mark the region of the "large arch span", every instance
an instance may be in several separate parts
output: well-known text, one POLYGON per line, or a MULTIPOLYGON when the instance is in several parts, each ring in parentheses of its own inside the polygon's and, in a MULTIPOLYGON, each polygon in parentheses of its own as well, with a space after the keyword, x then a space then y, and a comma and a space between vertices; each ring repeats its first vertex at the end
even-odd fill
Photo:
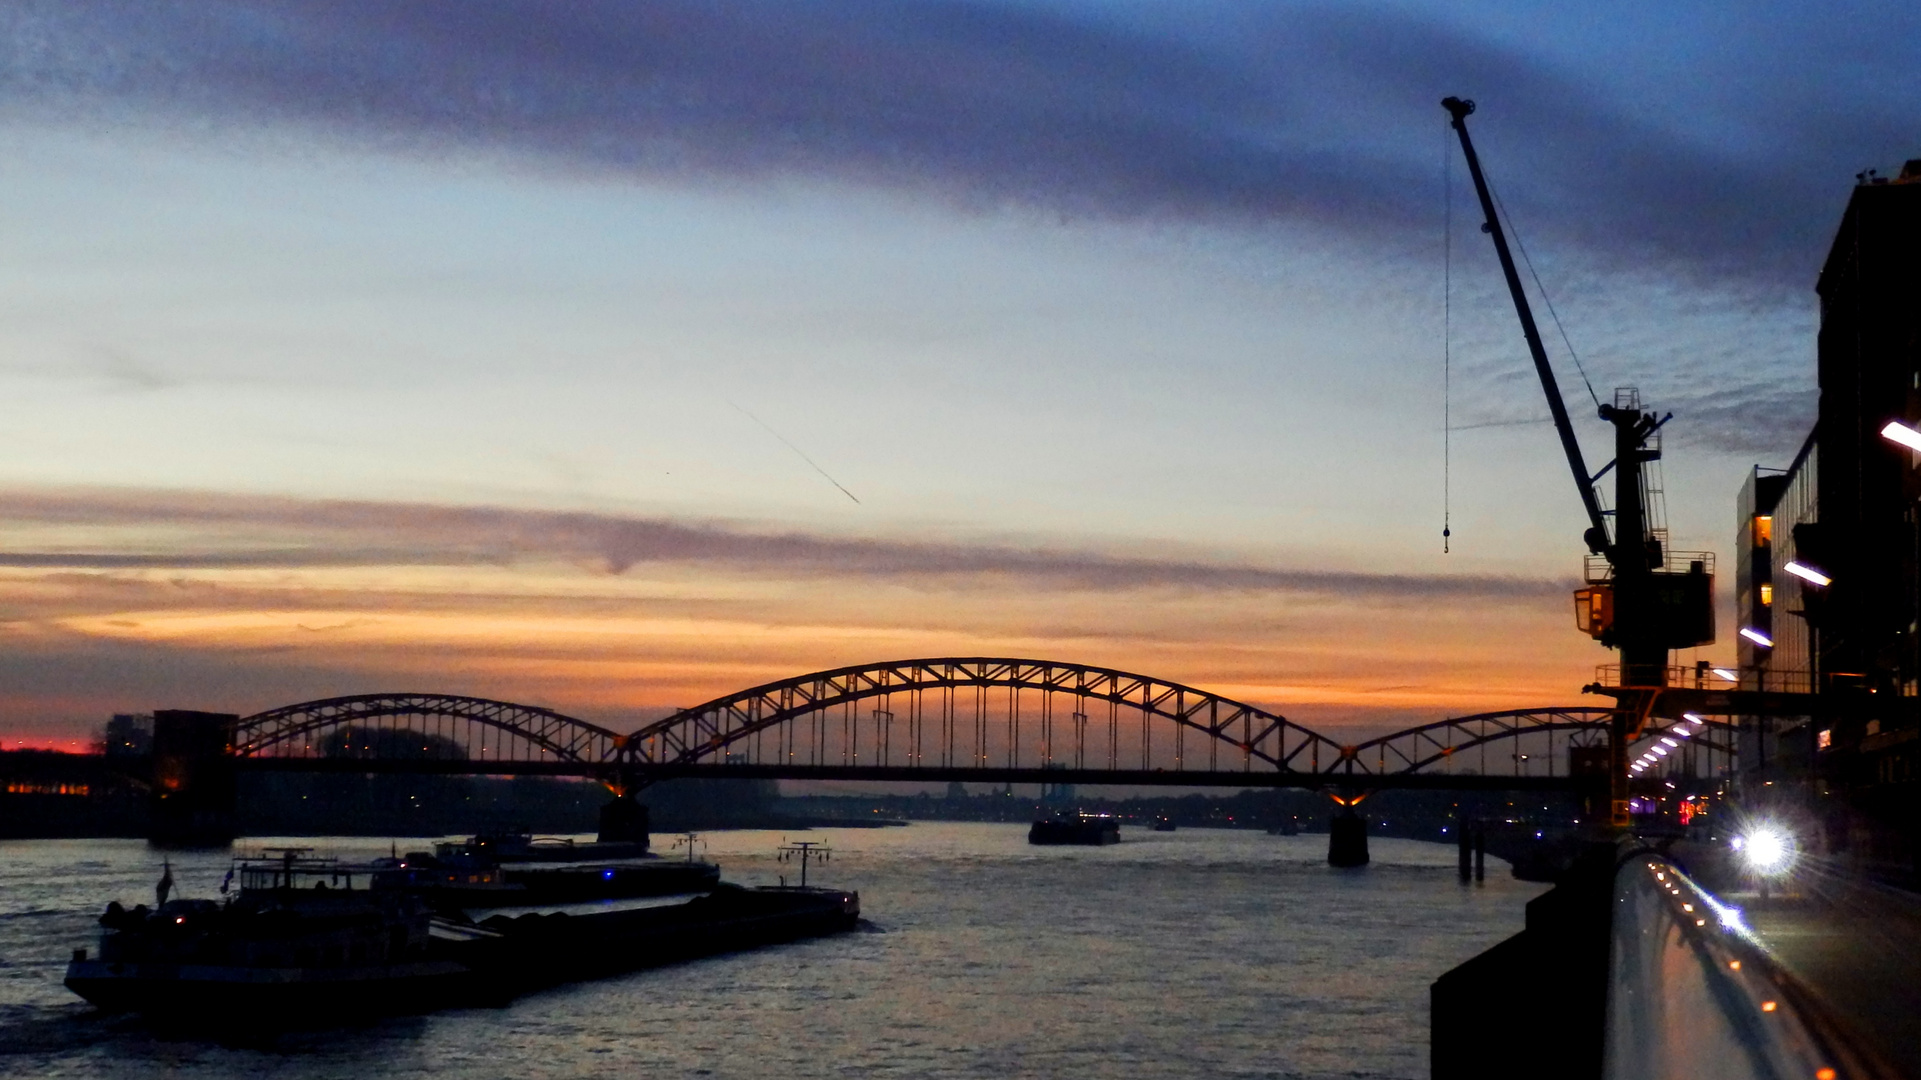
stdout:
MULTIPOLYGON (((365 694, 291 705, 244 718, 234 727, 234 752, 262 767, 569 774, 639 785, 669 775, 773 775, 888 779, 937 778, 1026 782, 1252 784, 1290 783, 1445 784, 1451 779, 1566 780, 1570 748, 1605 744, 1611 710, 1598 707, 1556 707, 1453 718, 1346 745, 1270 711, 1187 685, 1104 667, 1020 658, 948 657, 847 666, 771 682, 685 709, 626 734, 545 708, 452 694, 365 694)), ((1732 751, 1718 722, 1691 743, 1710 755, 1732 751)), ((1668 731, 1649 729, 1643 737, 1661 739, 1668 731)))
POLYGON ((1284 771, 1317 773, 1342 757, 1341 744, 1276 714, 1186 685, 1108 668, 1019 658, 956 657, 907 660, 832 669, 758 686, 675 713, 630 734, 622 753, 632 765, 684 765, 700 759, 747 764, 916 766, 1165 771, 1284 771))

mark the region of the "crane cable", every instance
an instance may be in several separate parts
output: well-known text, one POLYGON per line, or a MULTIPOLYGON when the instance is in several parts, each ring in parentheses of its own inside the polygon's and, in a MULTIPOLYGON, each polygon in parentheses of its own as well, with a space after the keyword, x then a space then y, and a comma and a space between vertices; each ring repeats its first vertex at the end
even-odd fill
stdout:
POLYGON ((1507 228, 1508 234, 1513 238, 1532 279, 1547 308, 1561 338, 1574 362, 1597 409, 1601 407, 1601 402, 1563 326, 1549 294, 1534 267, 1521 236, 1490 178, 1488 184, 1490 193, 1507 228))
POLYGON ((1444 446, 1443 491, 1443 553, 1449 554, 1451 539, 1451 248, 1452 228, 1451 198, 1452 192, 1451 171, 1452 151, 1449 128, 1443 127, 1444 248, 1444 413, 1443 424, 1444 446))

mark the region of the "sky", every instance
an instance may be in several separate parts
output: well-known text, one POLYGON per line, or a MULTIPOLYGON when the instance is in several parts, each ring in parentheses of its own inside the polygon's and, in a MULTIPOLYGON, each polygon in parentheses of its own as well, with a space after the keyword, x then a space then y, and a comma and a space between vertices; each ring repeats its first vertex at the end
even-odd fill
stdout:
MULTIPOLYGON (((1571 626, 1585 522, 1438 99, 1473 97, 1475 141, 1539 282, 1535 302, 1592 468, 1609 455, 1592 403, 1629 384, 1664 412, 1670 546, 1731 554, 1735 493, 1754 464, 1786 465, 1814 414, 1815 279, 1857 173, 1921 156, 1921 10, 1910 4, 1321 4, 1138 0, 656 0, 13 1, 0 4, 0 745, 81 746, 109 713, 186 707, 244 713, 341 693, 461 692, 543 705, 620 728, 775 678, 846 664, 941 655, 1016 656, 1118 667, 1223 693, 1332 732, 1365 734, 1473 711, 1572 704, 1608 654, 1571 626)), ((1699 657, 1733 657, 1724 573, 1721 641, 1699 657)))

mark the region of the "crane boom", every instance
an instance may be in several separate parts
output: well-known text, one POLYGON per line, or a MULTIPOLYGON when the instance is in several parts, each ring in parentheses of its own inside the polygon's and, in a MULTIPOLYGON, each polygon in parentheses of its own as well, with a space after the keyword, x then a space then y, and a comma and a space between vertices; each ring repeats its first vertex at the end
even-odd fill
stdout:
POLYGON ((1609 545, 1605 519, 1594 490, 1594 479, 1589 473, 1522 285, 1483 173, 1464 121, 1475 110, 1474 102, 1448 96, 1442 103, 1452 117, 1451 125, 1458 136, 1486 221, 1484 231, 1490 233, 1567 460, 1592 527, 1584 537, 1591 552, 1605 552, 1609 545))

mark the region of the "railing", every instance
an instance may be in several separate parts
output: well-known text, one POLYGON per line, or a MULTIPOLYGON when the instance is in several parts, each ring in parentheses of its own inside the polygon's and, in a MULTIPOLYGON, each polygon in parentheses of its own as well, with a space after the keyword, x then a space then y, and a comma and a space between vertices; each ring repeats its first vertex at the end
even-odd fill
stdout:
MULTIPOLYGON (((1748 688, 1729 681, 1715 674, 1712 668, 1704 669, 1694 666, 1667 666, 1663 685, 1676 688, 1719 690, 1728 690, 1748 688)), ((1606 664, 1595 667, 1595 679, 1600 686, 1613 688, 1628 685, 1621 681, 1621 664, 1606 664)))
MULTIPOLYGON (((1713 666, 1704 670, 1695 666, 1668 666, 1664 686, 1675 688, 1782 693, 1815 693, 1815 675, 1810 671, 1785 669, 1751 668, 1735 671, 1740 677, 1738 681, 1731 681, 1715 673, 1713 666)), ((1606 664, 1595 667, 1595 681, 1602 687, 1614 688, 1626 685, 1620 681, 1620 664, 1606 664)))
MULTIPOLYGON (((1664 547, 1664 557, 1661 565, 1653 567, 1654 571, 1672 574, 1684 574, 1690 572, 1694 563, 1700 562, 1704 573, 1711 575, 1715 574, 1715 553, 1710 551, 1683 551, 1669 550, 1664 547)), ((1590 552, 1584 556, 1584 577, 1587 583, 1596 584, 1611 581, 1613 577, 1613 569, 1605 555, 1590 552)))
POLYGON ((1780 966, 1742 921, 1740 911, 1708 893, 1660 855, 1645 851, 1629 857, 1616 873, 1603 1075, 1609 1080, 1654 1077, 1799 1077, 1814 1080, 1879 1080, 1896 1075, 1853 1040, 1807 988, 1780 966))

